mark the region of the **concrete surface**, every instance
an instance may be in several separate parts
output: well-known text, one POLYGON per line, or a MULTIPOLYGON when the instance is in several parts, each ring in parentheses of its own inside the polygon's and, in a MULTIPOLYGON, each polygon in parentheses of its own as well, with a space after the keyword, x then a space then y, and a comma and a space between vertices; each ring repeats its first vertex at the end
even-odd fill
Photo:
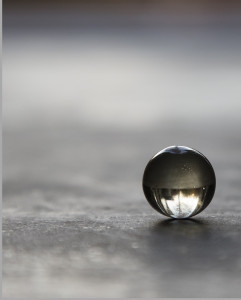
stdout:
MULTIPOLYGON (((230 145, 220 136, 213 144, 205 132, 205 143, 217 174, 217 191, 212 203, 204 212, 190 220, 178 221, 169 219, 157 214, 147 203, 141 189, 141 175, 151 148, 157 149, 157 140, 150 135, 133 135, 128 132, 124 135, 102 134, 102 152, 98 151, 101 145, 97 135, 87 134, 83 148, 77 140, 81 133, 76 133, 76 137, 61 132, 61 137, 52 137, 46 132, 44 141, 35 135, 23 134, 19 136, 8 134, 6 141, 10 153, 4 153, 9 158, 8 167, 12 166, 11 179, 4 182, 3 239, 3 295, 16 297, 94 297, 239 297, 241 290, 240 284, 241 266, 241 224, 240 183, 241 167, 239 157, 238 139, 234 137, 233 142, 237 146, 229 149, 230 145), (12 143, 22 147, 22 156, 17 168, 14 159, 15 149, 12 143), (30 144, 34 149, 30 150, 37 155, 34 160, 27 153, 30 144), (121 149, 125 146, 128 150, 124 156, 121 149), (66 151, 71 155, 66 158, 66 151), (86 170, 79 174, 79 169, 86 170), (25 138, 29 141, 27 148, 25 138), (93 178, 89 177, 93 171, 93 178), (230 156, 225 155, 230 151, 230 156)), ((204 136, 193 137, 193 143, 204 136)), ((210 139, 216 136, 214 132, 210 139)))

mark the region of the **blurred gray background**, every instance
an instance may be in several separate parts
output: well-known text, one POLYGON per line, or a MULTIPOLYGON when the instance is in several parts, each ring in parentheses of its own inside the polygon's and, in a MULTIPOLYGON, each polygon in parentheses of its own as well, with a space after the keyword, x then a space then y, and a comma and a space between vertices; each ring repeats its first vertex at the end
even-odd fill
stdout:
POLYGON ((241 1, 77 1, 11 1, 3 3, 3 204, 3 297, 18 297, 94 298, 103 297, 239 297, 241 293, 241 198, 241 149, 241 1), (170 220, 156 213, 145 200, 141 185, 142 176, 146 163, 157 151, 171 145, 185 145, 199 150, 212 162, 217 178, 217 189, 213 201, 205 211, 191 220, 180 221, 170 220))

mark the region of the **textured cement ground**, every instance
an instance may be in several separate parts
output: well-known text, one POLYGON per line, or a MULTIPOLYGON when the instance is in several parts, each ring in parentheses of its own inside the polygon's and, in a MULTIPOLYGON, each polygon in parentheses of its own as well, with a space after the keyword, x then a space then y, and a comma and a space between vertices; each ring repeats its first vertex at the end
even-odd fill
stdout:
POLYGON ((75 298, 131 297, 135 298, 184 297, 240 297, 241 293, 241 121, 240 117, 241 109, 240 99, 241 91, 240 27, 234 26, 203 28, 178 28, 155 30, 157 28, 112 30, 96 29, 78 31, 49 29, 33 30, 26 26, 19 29, 16 24, 5 33, 4 60, 4 99, 3 242, 3 296, 19 298, 75 298), (174 144, 192 147, 206 155, 213 165, 217 179, 217 188, 213 201, 203 213, 189 220, 172 220, 160 215, 151 208, 145 199, 142 191, 141 182, 145 165, 152 156, 161 149, 174 144))
MULTIPOLYGON (((15 297, 21 296, 26 297, 172 297, 239 297, 241 292, 240 282, 241 274, 241 221, 240 184, 241 172, 239 138, 217 136, 204 133, 206 139, 204 143, 196 141, 205 138, 201 134, 192 137, 192 131, 186 133, 194 144, 203 144, 209 152, 209 157, 215 168, 217 176, 217 191, 212 203, 203 213, 190 220, 171 220, 155 213, 145 200, 141 190, 141 176, 151 148, 157 149, 157 140, 150 134, 125 134, 101 133, 103 144, 96 133, 86 135, 78 131, 76 135, 62 132, 58 138, 46 133, 43 139, 25 132, 17 136, 9 133, 6 138, 8 165, 13 168, 11 178, 4 183, 3 246, 3 295, 15 297), (20 164, 14 163, 15 143, 22 148, 20 164), (36 155, 34 161, 28 154, 29 144, 36 155), (82 137, 85 141, 84 146, 77 141, 82 137), (128 148, 127 152, 122 152, 123 147, 128 148), (231 141, 235 147, 230 147, 231 141)), ((170 137, 160 129, 166 140, 174 140, 175 136, 170 137)))

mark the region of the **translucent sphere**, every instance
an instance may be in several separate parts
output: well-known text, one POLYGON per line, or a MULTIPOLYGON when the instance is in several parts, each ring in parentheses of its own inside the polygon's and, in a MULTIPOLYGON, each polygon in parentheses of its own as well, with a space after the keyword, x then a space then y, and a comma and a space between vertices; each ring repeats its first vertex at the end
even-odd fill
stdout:
POLYGON ((157 153, 148 163, 145 169, 143 177, 143 187, 144 193, 150 205, 160 213, 166 216, 179 219, 188 218, 198 214, 208 206, 214 195, 216 183, 215 174, 212 166, 206 157, 199 152, 191 148, 183 146, 171 146, 157 153))

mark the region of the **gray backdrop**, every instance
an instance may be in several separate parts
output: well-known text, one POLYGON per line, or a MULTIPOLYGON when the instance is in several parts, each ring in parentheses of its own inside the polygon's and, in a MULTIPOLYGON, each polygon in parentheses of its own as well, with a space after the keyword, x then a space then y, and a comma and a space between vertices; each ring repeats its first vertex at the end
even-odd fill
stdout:
POLYGON ((240 11, 219 14, 209 9, 179 14, 169 9, 168 14, 151 6, 150 10, 114 10, 71 10, 37 9, 32 11, 7 9, 4 16, 3 109, 4 128, 3 213, 3 296, 8 297, 96 297, 239 297, 241 293, 241 216, 241 161, 240 157, 241 137, 240 133, 241 119, 241 50, 240 11), (203 213, 189 220, 172 220, 160 215, 151 208, 144 197, 141 185, 142 176, 146 163, 155 153, 170 145, 185 145, 199 150, 212 162, 217 178, 217 189, 213 201, 203 213))

